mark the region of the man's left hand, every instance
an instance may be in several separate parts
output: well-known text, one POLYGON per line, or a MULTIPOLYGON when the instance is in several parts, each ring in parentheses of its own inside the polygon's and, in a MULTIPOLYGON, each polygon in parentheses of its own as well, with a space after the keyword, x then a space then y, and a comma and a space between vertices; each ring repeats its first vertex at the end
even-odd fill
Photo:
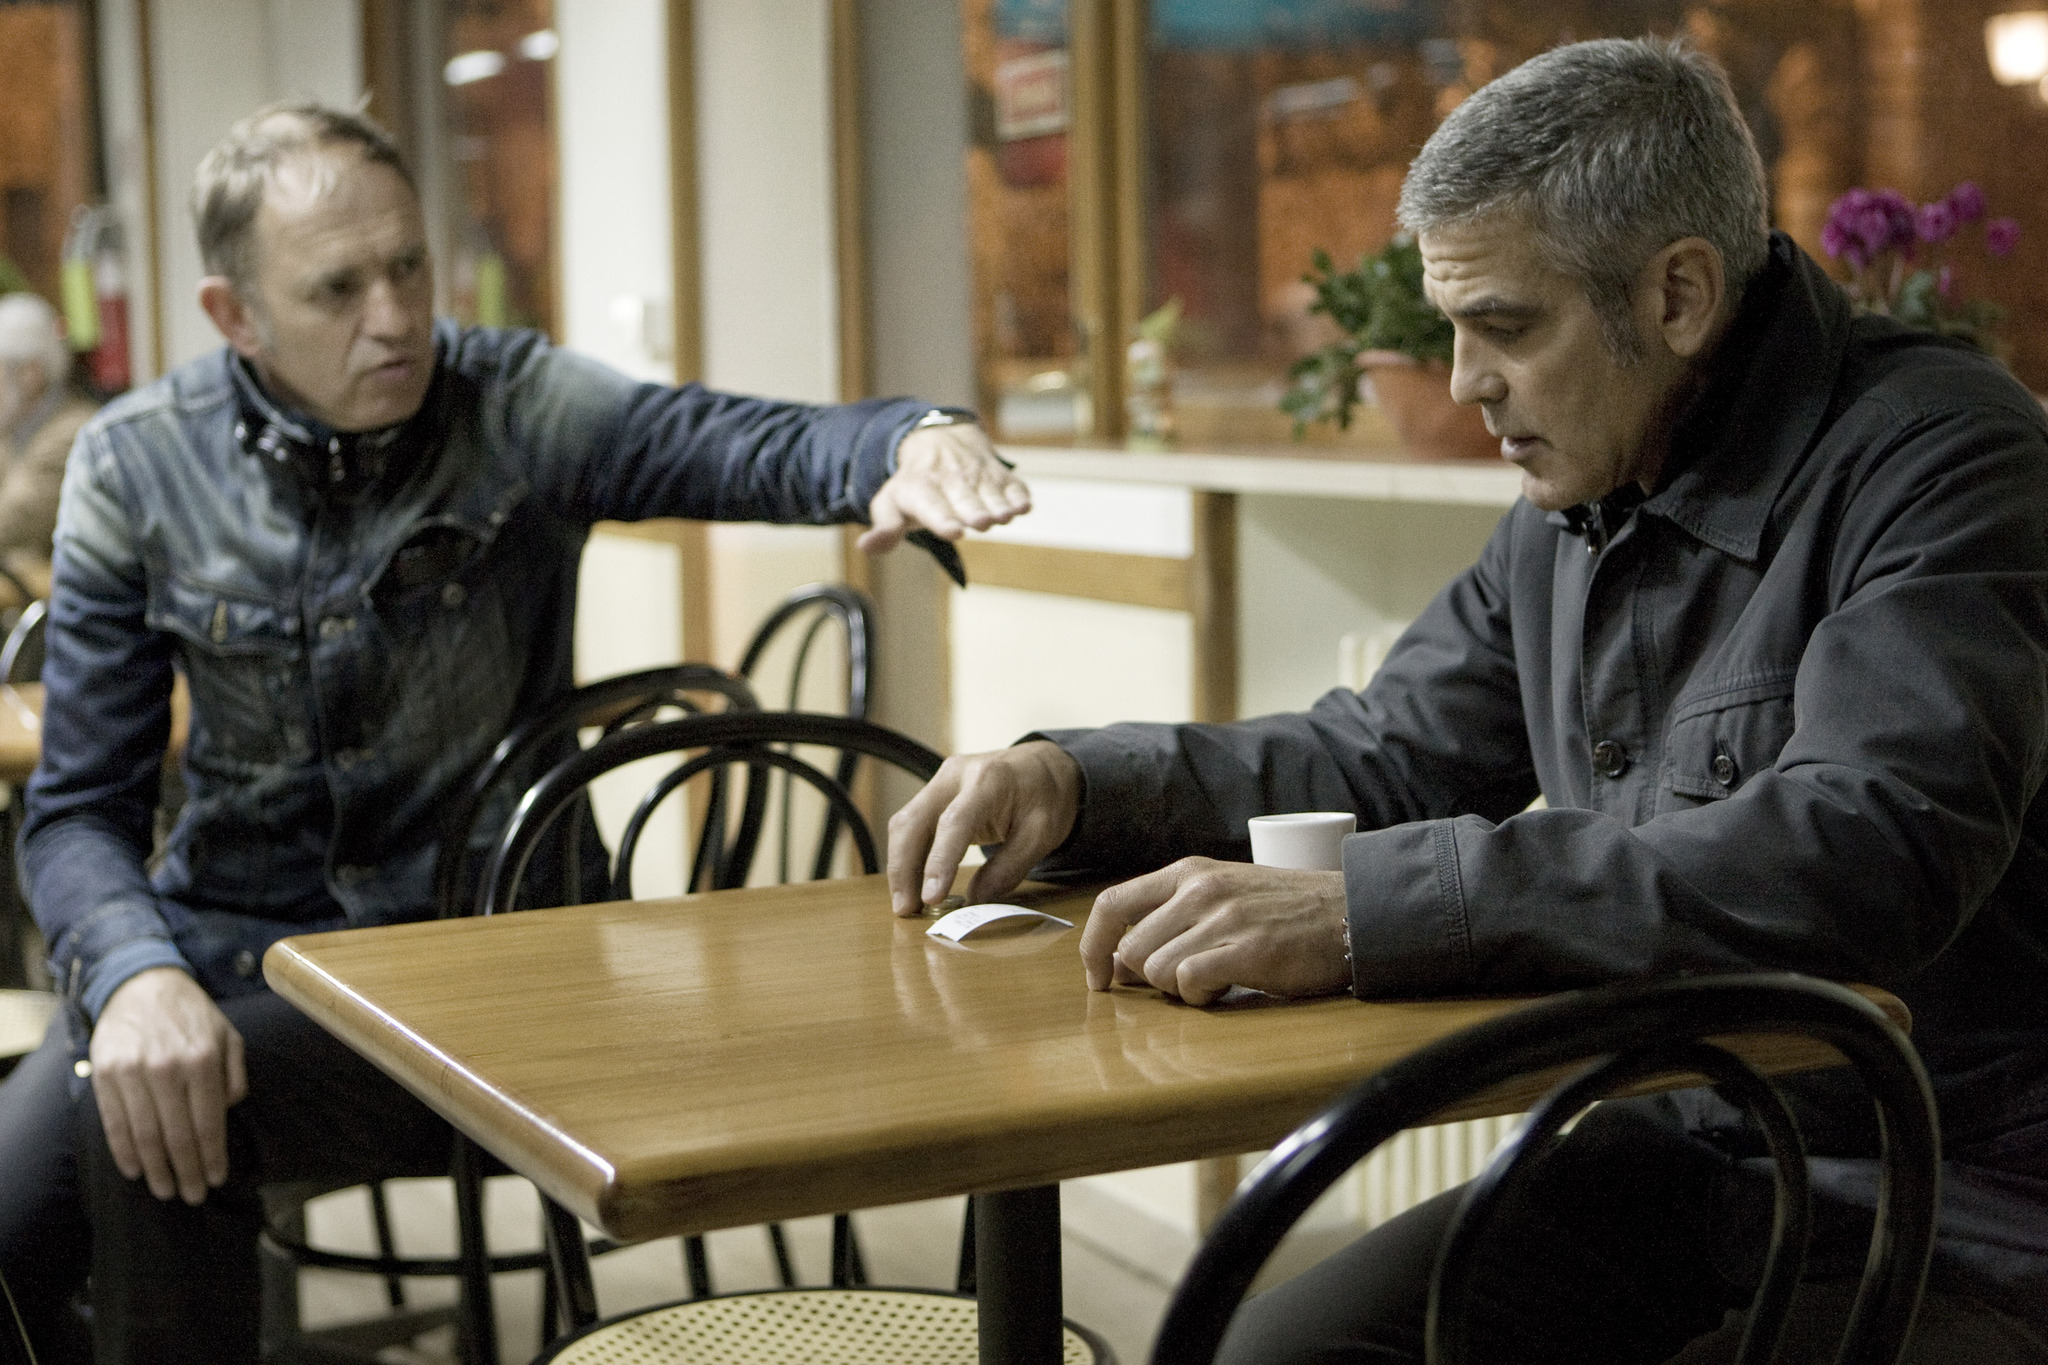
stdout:
POLYGON ((1157 871, 1110 888, 1098 895, 1079 946, 1091 989, 1144 982, 1196 1005, 1209 1004, 1234 984, 1292 998, 1327 994, 1348 988, 1352 980, 1347 954, 1344 873, 1282 869, 1188 857, 1157 871))
POLYGON ((896 472, 879 490, 869 505, 870 529, 856 541, 858 550, 874 554, 894 548, 911 529, 922 527, 947 540, 959 540, 968 529, 981 530, 1006 522, 1030 509, 1030 495, 1025 483, 999 460, 985 432, 974 424, 914 428, 898 445, 896 472))

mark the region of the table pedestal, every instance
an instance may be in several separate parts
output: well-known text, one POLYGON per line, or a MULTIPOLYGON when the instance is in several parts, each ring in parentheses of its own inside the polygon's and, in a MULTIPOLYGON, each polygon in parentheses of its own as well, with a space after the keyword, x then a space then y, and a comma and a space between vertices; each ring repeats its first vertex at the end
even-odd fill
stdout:
POLYGON ((980 1365, 1059 1365, 1063 1358, 1060 1205, 1059 1186, 1051 1185, 975 1195, 975 1243, 980 1365))

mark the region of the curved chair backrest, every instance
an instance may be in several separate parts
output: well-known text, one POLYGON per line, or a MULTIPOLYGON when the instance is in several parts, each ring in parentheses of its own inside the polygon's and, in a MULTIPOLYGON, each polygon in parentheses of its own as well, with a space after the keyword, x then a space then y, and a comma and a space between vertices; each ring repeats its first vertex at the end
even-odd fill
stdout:
POLYGON ((492 799, 512 783, 530 779, 529 765, 555 747, 573 744, 579 731, 600 726, 607 736, 646 722, 666 706, 694 713, 703 710, 696 699, 708 695, 723 696, 730 711, 756 710, 753 692, 743 680, 704 664, 679 664, 602 679, 569 692, 510 731, 475 773, 445 822, 435 870, 435 901, 442 918, 467 914, 474 897, 473 884, 464 874, 473 864, 475 823, 492 799))
MULTIPOLYGON (((786 630, 804 625, 788 674, 785 710, 798 711, 811 649, 827 622, 838 621, 845 636, 847 672, 844 715, 854 720, 867 720, 877 658, 874 604, 865 594, 844 584, 814 583, 795 590, 758 626, 734 672, 752 684, 772 644, 786 630)), ((718 866, 700 862, 718 889, 745 884, 767 812, 769 773, 758 765, 750 770, 738 829, 718 866)), ((792 843, 794 774, 782 770, 777 784, 782 798, 776 842, 777 879, 788 881, 792 843)), ((829 809, 821 822, 813 879, 826 874, 831 849, 838 843, 839 824, 829 809)), ((833 776, 840 785, 851 790, 860 755, 844 751, 833 776)), ((723 811, 717 809, 707 846, 723 844, 723 811)), ((691 889, 700 889, 701 874, 691 889)))
POLYGON ((1589 1104, 1653 1075, 1703 1074, 1758 1118, 1778 1167, 1777 1209, 1769 1254, 1738 1361, 1768 1361, 1784 1326, 1805 1247, 1808 1218, 1804 1147, 1773 1083, 1733 1055, 1699 1040, 1739 1034, 1794 1034, 1827 1042, 1850 1061, 1876 1106, 1882 1140, 1879 1206, 1863 1280, 1837 1359, 1860 1364, 1897 1361, 1911 1326, 1931 1256, 1938 1185, 1938 1128, 1930 1084, 1908 1040, 1873 1004, 1844 987, 1790 974, 1742 974, 1606 987, 1563 994, 1460 1032, 1413 1054, 1349 1091, 1277 1146, 1221 1216, 1173 1298, 1153 1350, 1155 1365, 1208 1365, 1245 1291, 1283 1236, 1319 1195, 1387 1138, 1515 1076, 1597 1059, 1546 1099, 1467 1191, 1436 1264, 1426 1324, 1425 1359, 1449 1365, 1460 1357, 1472 1248, 1486 1221, 1568 1122, 1589 1104))
POLYGON ((44 638, 47 624, 48 604, 43 598, 29 601, 7 633, 4 644, 0 644, 0 683, 11 684, 39 681, 44 655, 44 638))
POLYGON ((761 622, 745 650, 734 674, 753 685, 756 672, 775 639, 796 620, 808 617, 790 670, 786 709, 798 710, 801 685, 812 646, 826 623, 837 620, 845 632, 848 670, 846 717, 864 721, 873 691, 876 651, 874 603, 861 592, 843 584, 816 583, 797 589, 761 622))
POLYGON ((823 746, 891 764, 924 781, 941 765, 940 756, 912 739, 864 721, 796 712, 732 712, 641 725, 612 734, 563 761, 528 789, 494 849, 477 887, 476 912, 487 915, 510 908, 532 854, 551 824, 594 779, 625 764, 656 755, 702 751, 660 778, 642 799, 619 842, 611 888, 613 899, 631 899, 631 865, 638 838, 655 806, 693 776, 734 764, 787 771, 816 790, 826 802, 829 817, 854 843, 864 872, 879 871, 879 847, 849 791, 835 776, 771 745, 823 746))

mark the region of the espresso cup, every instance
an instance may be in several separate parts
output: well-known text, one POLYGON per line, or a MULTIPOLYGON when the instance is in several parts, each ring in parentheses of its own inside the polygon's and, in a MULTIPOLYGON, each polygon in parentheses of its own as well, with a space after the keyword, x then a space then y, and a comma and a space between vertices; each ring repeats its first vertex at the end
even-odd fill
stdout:
POLYGON ((1253 863, 1266 866, 1306 870, 1342 871, 1342 840, 1356 829, 1356 816, 1349 812, 1303 812, 1252 817, 1248 821, 1253 863))

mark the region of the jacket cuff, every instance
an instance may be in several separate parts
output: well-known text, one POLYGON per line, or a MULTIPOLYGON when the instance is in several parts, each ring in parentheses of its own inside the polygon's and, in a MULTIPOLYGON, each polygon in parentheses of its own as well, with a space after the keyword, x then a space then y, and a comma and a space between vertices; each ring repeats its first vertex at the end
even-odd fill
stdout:
POLYGON ((88 1018, 95 1023, 109 998, 127 980, 144 971, 159 967, 175 967, 190 974, 192 969, 170 940, 162 938, 133 939, 111 950, 84 976, 79 1001, 88 1018))
POLYGON ((1454 820, 1431 820, 1353 835, 1343 845, 1348 924, 1352 952, 1353 992, 1358 998, 1439 996, 1469 989, 1473 977, 1471 940, 1456 846, 1454 820))
POLYGON ((1071 729, 1034 732, 1018 739, 1018 744, 1039 740, 1051 741, 1075 760, 1081 771, 1082 784, 1075 824, 1066 841, 1040 864, 1048 873, 1072 876, 1086 874, 1129 863, 1132 850, 1146 848, 1156 839, 1162 787, 1153 767, 1160 757, 1155 748, 1120 744, 1111 729, 1071 729))
POLYGON ((868 522, 868 507, 881 488, 896 471, 898 446, 933 405, 916 399, 895 398, 867 401, 874 406, 858 438, 843 496, 852 509, 852 519, 864 524, 868 522))

